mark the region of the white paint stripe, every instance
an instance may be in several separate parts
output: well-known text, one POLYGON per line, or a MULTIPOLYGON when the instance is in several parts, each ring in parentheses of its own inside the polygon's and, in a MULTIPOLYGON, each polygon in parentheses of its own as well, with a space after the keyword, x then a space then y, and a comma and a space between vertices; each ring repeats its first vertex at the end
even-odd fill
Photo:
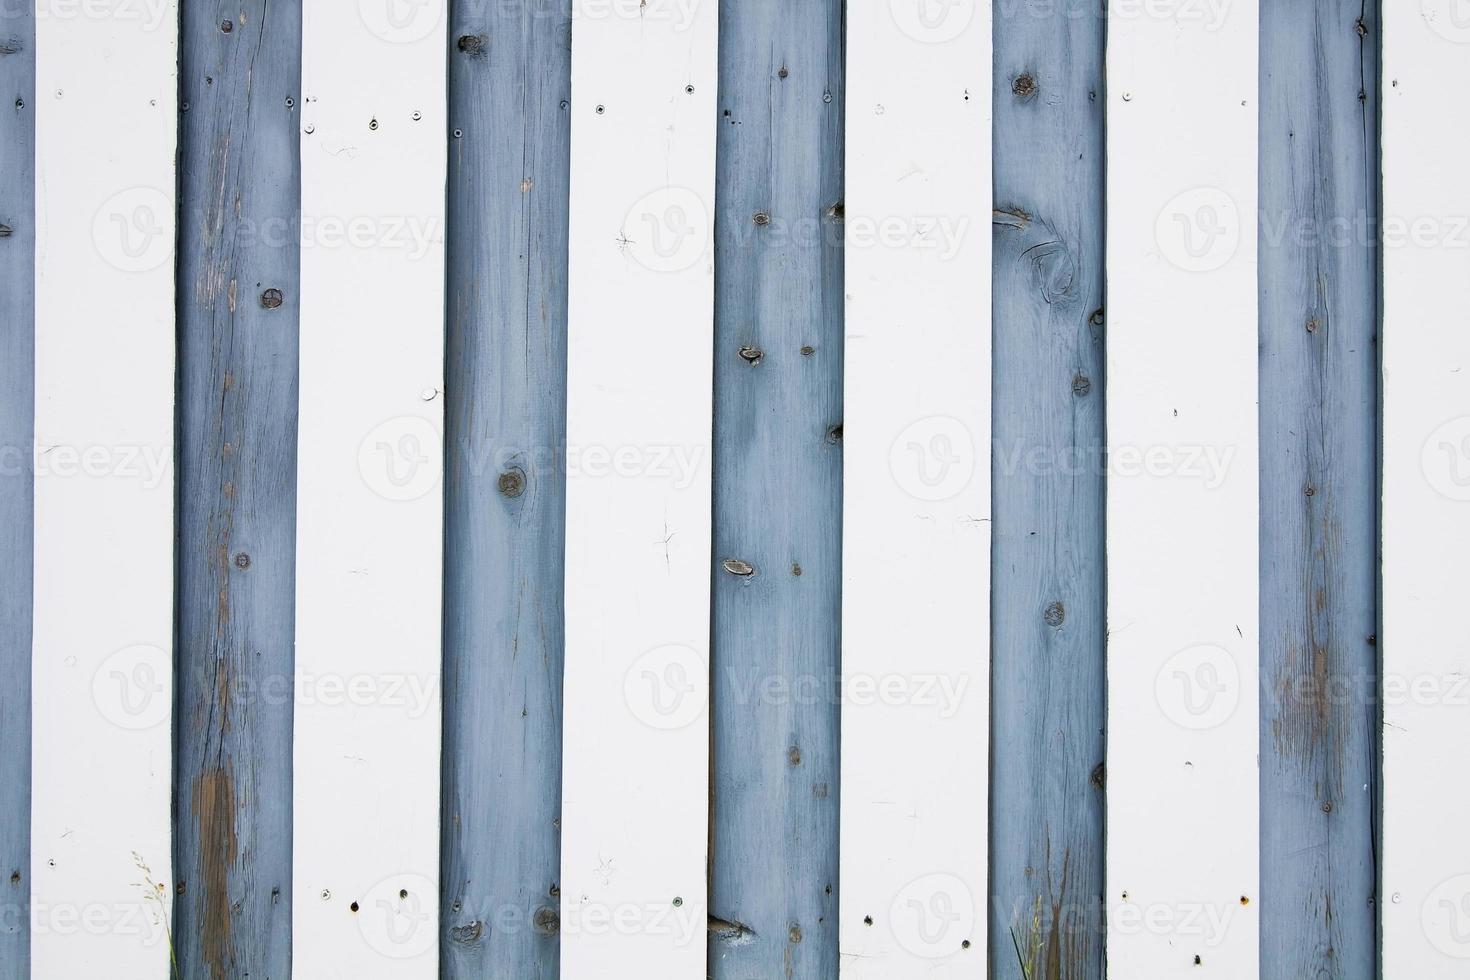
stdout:
POLYGON ((982 976, 987 964, 987 889, 991 370, 991 16, 988 4, 967 0, 940 8, 910 3, 849 4, 847 47, 846 304, 842 769, 840 943, 843 980, 982 976))
POLYGON ((1111 977, 1198 978, 1202 966, 1213 975, 1245 980, 1258 976, 1258 542, 1257 283, 1258 9, 1254 0, 1233 3, 1219 19, 1139 16, 1132 10, 1110 20, 1108 60, 1108 413, 1109 723, 1107 777, 1108 964, 1111 977))
POLYGON ((158 3, 151 18, 133 18, 128 2, 102 3, 89 16, 65 18, 62 3, 40 0, 37 21, 35 596, 33 661, 32 971, 37 980, 65 980, 85 976, 151 980, 169 975, 166 913, 171 904, 171 699, 173 612, 174 238, 178 4, 158 3))
POLYGON ((294 975, 307 980, 436 977, 438 914, 444 306, 444 219, 446 175, 446 21, 444 0, 408 7, 308 0, 304 12, 302 176, 303 217, 295 746, 294 975))
POLYGON ((578 0, 574 6, 570 257, 565 723, 562 884, 562 975, 569 980, 696 980, 705 976, 708 794, 708 663, 711 515, 713 245, 718 5, 652 0, 645 6, 578 0))
POLYGON ((1470 195, 1463 168, 1470 148, 1470 117, 1459 94, 1470 88, 1470 22, 1453 1, 1427 0, 1422 4, 1385 3, 1383 10, 1383 378, 1382 618, 1383 622, 1383 976, 1445 979, 1470 974, 1470 845, 1464 831, 1470 816, 1470 794, 1461 775, 1470 747, 1466 692, 1470 687, 1470 650, 1461 627, 1470 581, 1470 346, 1465 317, 1470 298, 1466 267, 1470 195))

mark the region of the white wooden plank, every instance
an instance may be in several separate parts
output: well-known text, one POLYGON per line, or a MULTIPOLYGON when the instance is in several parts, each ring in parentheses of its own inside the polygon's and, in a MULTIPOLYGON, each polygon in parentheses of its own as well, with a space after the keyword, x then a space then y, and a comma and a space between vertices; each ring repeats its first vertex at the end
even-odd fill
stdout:
POLYGON ((708 799, 708 656, 711 526, 713 246, 718 4, 651 0, 645 4, 576 0, 574 5, 570 253, 565 715, 562 846, 562 976, 570 980, 695 980, 705 975, 708 799))
POLYGON ((862 3, 848 6, 844 473, 840 947, 842 978, 975 977, 987 972, 987 891, 991 369, 991 16, 987 4, 968 1, 929 8, 913 3, 862 3))
POLYGON ((1258 562, 1257 277, 1256 273, 1258 8, 1255 0, 1190 12, 1112 0, 1108 47, 1108 423, 1109 715, 1107 777, 1108 966, 1113 977, 1256 977, 1258 973, 1258 562))
POLYGON ((1461 624, 1470 580, 1470 401, 1470 280, 1465 277, 1470 196, 1463 165, 1470 152, 1470 114, 1457 94, 1470 89, 1470 22, 1451 0, 1427 0, 1422 4, 1385 3, 1383 10, 1383 267, 1382 388, 1383 426, 1382 524, 1383 740, 1382 975, 1437 980, 1470 973, 1470 790, 1462 775, 1470 747, 1464 693, 1470 659, 1461 624))
POLYGON ((37 7, 35 553, 33 668, 32 975, 40 980, 95 976, 151 980, 169 975, 166 914, 171 902, 171 711, 173 592, 174 221, 178 12, 176 1, 139 6, 117 0, 87 6, 40 0, 37 7))
POLYGON ((444 219, 447 156, 445 4, 438 0, 391 13, 393 5, 310 0, 304 5, 302 179, 303 218, 294 805, 294 975, 305 979, 437 977, 442 536, 442 384, 444 345, 444 219))

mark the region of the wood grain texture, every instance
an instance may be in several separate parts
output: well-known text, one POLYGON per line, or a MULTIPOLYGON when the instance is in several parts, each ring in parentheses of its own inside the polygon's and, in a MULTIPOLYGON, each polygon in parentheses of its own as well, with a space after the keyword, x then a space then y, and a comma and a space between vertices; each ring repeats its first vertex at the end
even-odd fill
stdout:
POLYGON ((1376 968, 1377 701, 1376 598, 1377 514, 1377 257, 1372 247, 1377 206, 1377 19, 1374 5, 1355 0, 1263 4, 1261 14, 1261 90, 1260 365, 1261 397, 1261 969, 1263 977, 1367 978, 1376 968))
POLYGON ((1448 980, 1466 976, 1470 952, 1470 843, 1463 832, 1470 817, 1470 789, 1458 776, 1470 751, 1470 727, 1466 723, 1470 657, 1462 626, 1470 576, 1470 400, 1467 252, 1470 247, 1470 193, 1463 164, 1470 151, 1470 116, 1460 95, 1470 87, 1470 21, 1462 4, 1427 0, 1419 5, 1384 3, 1382 10, 1382 427, 1382 675, 1383 679, 1382 972, 1384 979, 1448 980))
POLYGON ((1098 3, 1029 2, 996 5, 994 88, 994 344, 993 668, 990 950, 991 976, 1009 979, 1101 980, 1102 970, 1104 645, 1103 433, 1103 67, 1105 23, 1098 3))
POLYGON ((291 930, 292 712, 299 242, 300 2, 192 3, 183 8, 179 293, 179 481, 177 730, 175 744, 176 951, 182 975, 217 980, 244 976, 284 980, 289 974, 291 930))
POLYGON ((23 980, 29 977, 30 799, 31 755, 32 483, 34 364, 34 115, 35 53, 34 6, 27 3, 0 6, 0 174, 0 306, 0 583, 0 675, 8 679, 0 689, 0 979, 23 980))
POLYGON ((496 977, 553 980, 558 976, 563 625, 565 395, 571 0, 542 4, 484 4, 465 1, 450 5, 449 122, 453 133, 449 165, 446 475, 444 792, 441 963, 445 980, 496 977))
POLYGON ((720 119, 716 235, 715 442, 715 555, 752 565, 753 575, 733 575, 717 562, 713 585, 713 748, 710 976, 719 980, 783 976, 797 980, 831 980, 837 973, 838 702, 841 534, 842 242, 843 5, 835 0, 747 0, 722 6, 720 119))

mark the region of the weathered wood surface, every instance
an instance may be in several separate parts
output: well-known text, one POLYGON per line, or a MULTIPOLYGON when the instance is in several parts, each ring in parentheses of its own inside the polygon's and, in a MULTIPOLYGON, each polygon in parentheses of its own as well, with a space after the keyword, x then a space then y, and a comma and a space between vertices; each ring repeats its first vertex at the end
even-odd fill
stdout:
POLYGON ((756 570, 746 578, 715 567, 713 586, 713 748, 710 976, 719 980, 785 976, 797 980, 830 980, 837 975, 838 663, 841 555, 843 33, 839 0, 743 0, 722 5, 719 155, 716 232, 714 555, 744 561, 756 570))
POLYGON ((0 979, 23 980, 29 977, 30 797, 31 757, 32 484, 34 329, 34 16, 32 4, 0 5, 0 175, 0 308, 0 584, 0 675, 7 679, 0 689, 0 979))
POLYGON ((1374 5, 1355 0, 1321 3, 1265 3, 1261 10, 1260 432, 1261 436, 1261 976, 1268 978, 1372 978, 1376 966, 1377 662, 1377 275, 1373 219, 1377 213, 1377 15, 1374 5))
POLYGON ((1104 564, 1103 515, 1103 122, 1105 18, 1078 16, 1045 2, 996 7, 994 106, 994 341, 993 672, 990 951, 991 976, 1010 979, 1102 980, 1104 949, 1100 901, 1103 885, 1104 564))
POLYGON ((558 903, 561 764, 565 472, 564 467, 570 63, 570 0, 546 4, 454 3, 450 20, 447 400, 446 413, 445 688, 441 964, 445 980, 497 977, 556 980, 559 960, 558 903))
POLYGON ((176 854, 175 942, 181 974, 214 980, 246 976, 286 980, 291 958, 291 769, 299 246, 300 1, 186 3, 182 10, 179 305, 179 480, 177 732, 175 742, 176 854))

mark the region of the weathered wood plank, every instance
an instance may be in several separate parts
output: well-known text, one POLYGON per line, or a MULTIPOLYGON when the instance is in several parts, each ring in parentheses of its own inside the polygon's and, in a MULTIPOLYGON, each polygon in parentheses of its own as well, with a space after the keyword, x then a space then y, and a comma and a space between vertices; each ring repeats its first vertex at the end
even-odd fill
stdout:
POLYGON ((291 767, 299 245, 300 2, 224 1, 186 5, 183 10, 179 295, 179 492, 177 728, 175 746, 176 952, 181 973, 192 978, 288 977, 290 961, 292 781, 291 767))
POLYGON ((713 807, 711 917, 721 923, 710 934, 710 975, 718 980, 784 976, 801 980, 830 980, 837 975, 839 644, 841 571, 842 271, 841 235, 843 64, 842 4, 833 0, 749 0, 722 9, 717 244, 715 390, 715 556, 743 561, 755 569, 749 577, 715 569, 713 641, 713 807))
POLYGON ((1258 9, 1251 0, 1185 17, 1166 16, 1113 0, 1108 33, 1107 235, 1108 631, 1107 891, 1109 972, 1161 980, 1212 974, 1237 980, 1258 977, 1258 626, 1259 612, 1256 227, 1258 146, 1258 9))
POLYGON ((573 131, 570 195, 565 714, 563 780, 562 955, 564 977, 615 980, 694 980, 706 973, 709 734, 708 705, 711 514, 713 244, 719 4, 658 0, 638 5, 575 0, 572 53, 573 131))
POLYGON ((923 975, 935 978, 976 976, 986 971, 990 590, 991 284, 991 19, 983 4, 950 4, 935 18, 935 7, 875 4, 849 5, 847 43, 844 445, 841 773, 841 975, 848 980, 923 975))
POLYGON ((447 153, 445 5, 442 0, 405 8, 307 0, 303 25, 302 214, 308 246, 302 249, 294 770, 294 975, 308 979, 437 977, 442 643, 442 447, 444 344, 444 230, 447 153))
POLYGON ((95 976, 148 980, 169 975, 168 913, 171 896, 171 690, 174 617, 175 165, 177 119, 178 4, 170 0, 142 8, 118 1, 85 9, 43 1, 36 22, 37 90, 47 95, 36 117, 35 409, 32 847, 32 976, 42 980, 95 976))
POLYGON ((449 98, 452 139, 449 172, 445 671, 442 974, 447 980, 492 977, 556 980, 559 956, 558 921, 565 474, 560 462, 565 439, 567 242, 570 115, 570 0, 547 4, 451 4, 449 98))
POLYGON ((1421 4, 1383 4, 1382 121, 1383 304, 1382 403, 1383 484, 1382 509, 1383 741, 1382 976, 1441 978, 1464 976, 1470 955, 1470 789, 1460 777, 1470 746, 1464 692, 1470 662, 1462 625, 1470 577, 1470 410, 1470 334, 1466 322, 1470 285, 1466 272, 1470 199, 1463 166, 1470 147, 1470 116, 1460 95, 1470 87, 1470 29, 1461 6, 1440 0, 1421 4))
POLYGON ((24 980, 30 976, 28 913, 30 880, 31 672, 34 341, 34 175, 35 33, 33 4, 0 6, 0 173, 7 175, 0 183, 0 583, 0 675, 8 679, 0 691, 0 910, 0 979, 24 980))
POLYGON ((1103 116, 1105 24, 1099 5, 1041 3, 997 4, 994 83, 995 236, 994 283, 995 359, 992 734, 990 964, 993 977, 1101 980, 1104 970, 1100 896, 1103 890, 1104 568, 1103 385, 1103 116))
POLYGON ((1264 4, 1261 13, 1261 187, 1260 272, 1262 714, 1261 718, 1261 968, 1263 977, 1371 978, 1376 967, 1376 692, 1377 272, 1371 218, 1377 214, 1377 29, 1375 7, 1356 0, 1264 4))

